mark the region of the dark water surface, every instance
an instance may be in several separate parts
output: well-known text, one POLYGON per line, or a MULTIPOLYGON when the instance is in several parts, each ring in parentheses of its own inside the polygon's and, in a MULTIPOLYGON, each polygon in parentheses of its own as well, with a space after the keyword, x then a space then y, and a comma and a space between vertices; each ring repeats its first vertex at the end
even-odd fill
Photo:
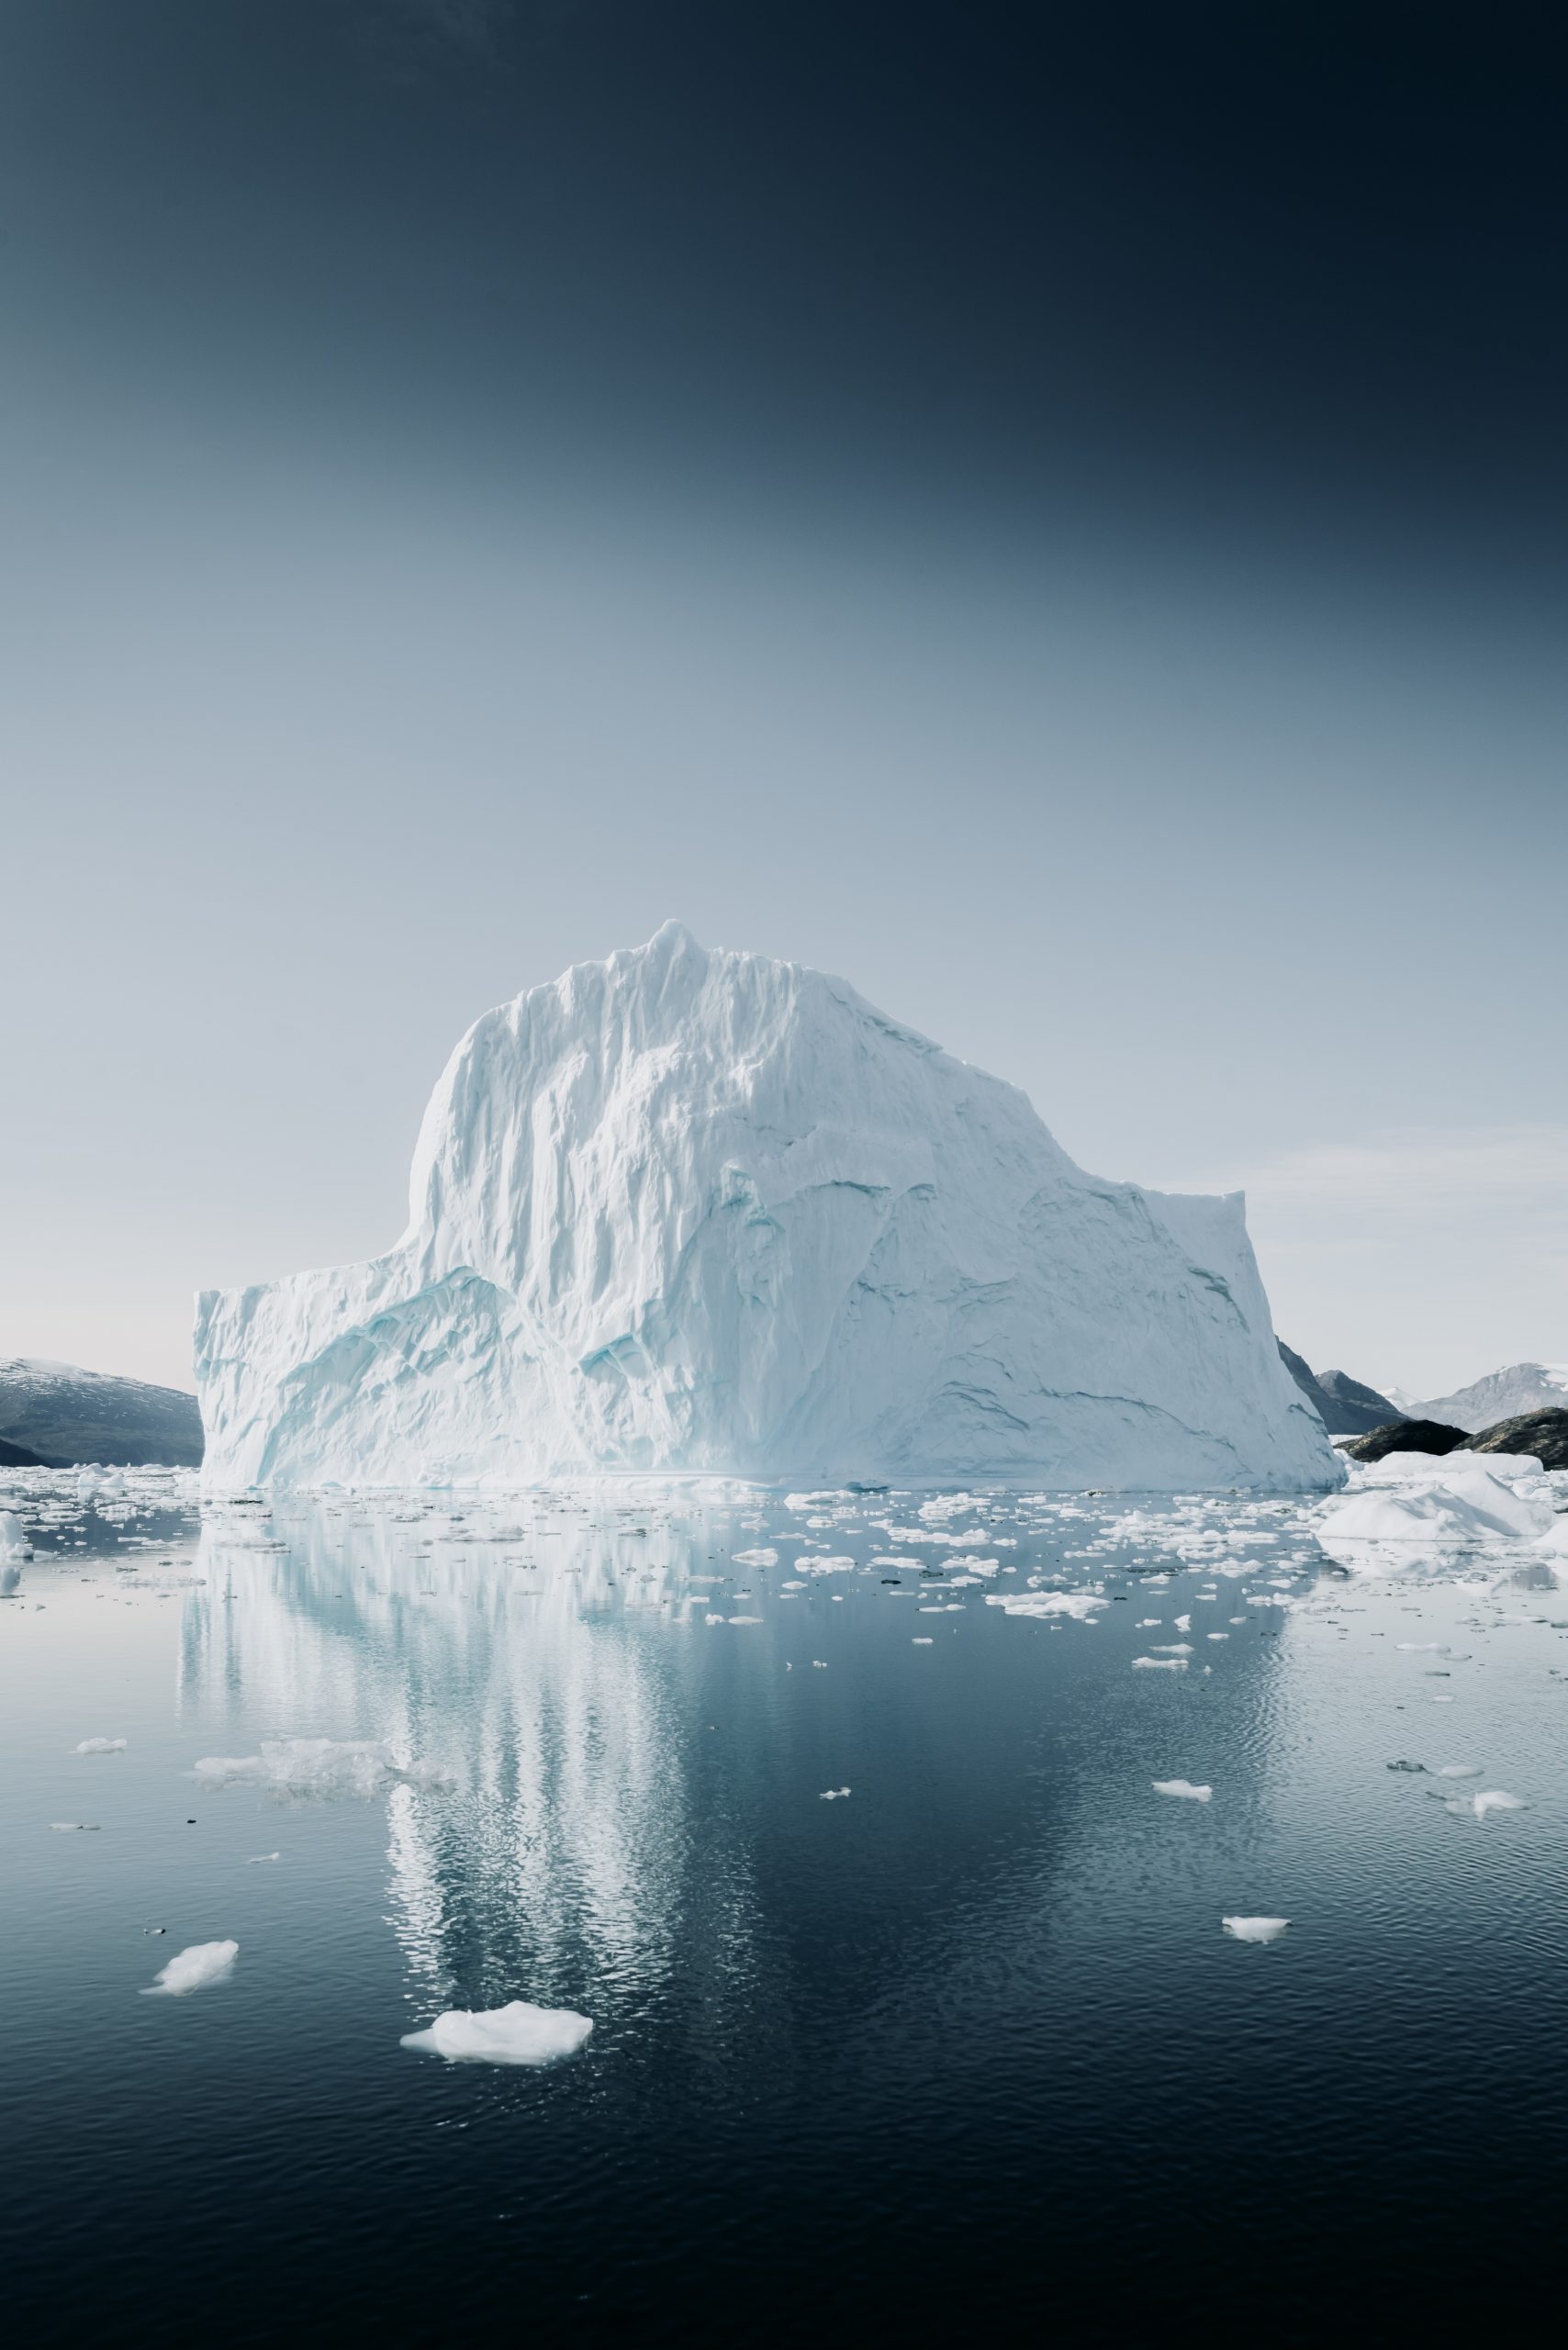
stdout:
POLYGON ((1330 1579, 1290 1506, 1073 1505, 997 1500, 922 1518, 919 1499, 669 1501, 308 1503, 190 1515, 146 1477, 85 1517, 58 1507, 0 1616, 0 1843, 6 2042, 0 2143, 5 2310, 28 2344, 787 2339, 804 2326, 928 2342, 958 2339, 1407 2341, 1514 2325, 1555 2280, 1568 2154, 1562 1598, 1486 1575, 1359 1585, 1330 1579), (448 2064, 398 2043, 437 2012, 523 1998, 594 2019, 585 2051, 547 2071, 448 2064), (196 1762, 289 1736, 379 1740, 436 1783, 298 1794, 190 1776, 196 1762), (138 1996, 175 1951, 219 1937, 241 1944, 232 1977, 183 1999, 138 1996), (1031 1580, 1104 1601, 1086 1620, 1007 1613, 1031 1580), (1288 1917, 1282 1941, 1254 1947, 1221 1930, 1227 1913, 1288 1917), (1476 1819, 1445 1808, 1477 1789, 1510 1790, 1529 1807, 1476 1819), (1209 1804, 1157 1796, 1151 1780, 1211 1783, 1209 1804), (1186 1639, 1178 1670, 1131 1661, 1186 1639), (847 1565, 798 1573, 802 1543, 847 1565), (90 1736, 126 1738, 121 1753, 76 1755, 90 1736))

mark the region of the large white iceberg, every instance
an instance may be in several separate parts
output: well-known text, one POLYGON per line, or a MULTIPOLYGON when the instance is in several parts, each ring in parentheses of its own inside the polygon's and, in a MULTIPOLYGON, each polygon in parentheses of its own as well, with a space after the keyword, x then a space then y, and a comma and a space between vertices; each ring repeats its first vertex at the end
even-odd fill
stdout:
POLYGON ((878 1012, 838 979, 743 952, 708 951, 673 923, 644 947, 576 968, 481 1017, 459 1045, 431 1098, 414 1158, 409 1230, 375 1260, 199 1298, 195 1348, 210 1485, 520 1483, 587 1472, 710 1472, 804 1483, 1021 1477, 1055 1486, 1332 1488, 1343 1475, 1323 1429, 1280 1361, 1239 1198, 1168 1196, 1087 1176, 1057 1146, 1023 1094, 878 1012))

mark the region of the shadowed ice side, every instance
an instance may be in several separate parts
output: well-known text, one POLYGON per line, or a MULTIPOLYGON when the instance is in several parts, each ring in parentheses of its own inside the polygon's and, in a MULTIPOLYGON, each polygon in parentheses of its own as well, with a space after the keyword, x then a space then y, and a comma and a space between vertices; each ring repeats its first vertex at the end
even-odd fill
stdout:
POLYGON ((200 1298, 195 1348, 212 1492, 258 1485, 516 1486, 585 1472, 690 1472, 782 1481, 1027 1479, 1051 1487, 1315 1489, 1343 1478, 1322 1427, 1282 1366, 1238 1198, 1171 1197, 1089 1177, 1060 1150, 1024 1095, 879 1013, 839 979, 750 954, 708 950, 669 923, 644 947, 585 966, 483 1016, 460 1044, 427 1109, 413 1165, 409 1226, 396 1248, 370 1262, 200 1298))

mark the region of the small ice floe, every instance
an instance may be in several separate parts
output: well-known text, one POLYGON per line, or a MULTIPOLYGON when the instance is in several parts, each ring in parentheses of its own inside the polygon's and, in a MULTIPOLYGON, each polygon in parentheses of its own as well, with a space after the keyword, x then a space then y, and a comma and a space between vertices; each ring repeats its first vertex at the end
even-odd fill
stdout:
POLYGON ((826 1661, 823 1660, 812 1660, 812 1669, 828 1669, 826 1661))
POLYGON ((192 1945, 175 1954, 160 1972, 152 1985, 144 1988, 142 1996, 184 1996, 227 1978, 239 1953, 239 1943, 231 1939, 192 1945))
POLYGON ((1063 1591, 1046 1593, 1025 1591, 1021 1593, 986 1594, 986 1606, 1000 1607, 1010 1616, 1043 1617, 1067 1617, 1085 1622, 1110 1604, 1103 1596, 1086 1591, 1063 1591))
POLYGON ((1188 1661, 1185 1656, 1159 1657, 1150 1655, 1137 1657, 1131 1661, 1134 1669, 1162 1670, 1176 1672, 1185 1672, 1188 1668, 1188 1661))
POLYGON ((760 1617, 751 1615, 740 1614, 723 1619, 732 1625, 745 1626, 760 1624, 763 1620, 760 1617))
POLYGON ((1234 1939, 1249 1943, 1270 1943, 1278 1940, 1285 1931, 1290 1921, 1286 1919, 1264 1916, 1257 1917, 1227 1916, 1221 1919, 1223 1930, 1234 1939))
POLYGON ((77 1755, 104 1754, 122 1751, 127 1749, 128 1740, 123 1738, 93 1737, 80 1741, 73 1751, 77 1755))
POLYGON ((0 1509, 0 1560, 8 1563, 22 1563, 32 1556, 31 1549, 21 1520, 14 1512, 0 1509))
POLYGON ((192 1775, 212 1785, 255 1784, 282 1794, 326 1796, 342 1795, 374 1796, 398 1782, 428 1788, 453 1784, 441 1766, 426 1762, 398 1765, 388 1746, 381 1741, 298 1738, 263 1740, 258 1754, 243 1757, 213 1756, 197 1760, 192 1775))
POLYGON ((772 1567, 778 1563, 778 1552, 772 1548, 757 1548, 745 1550, 732 1554, 733 1562, 747 1567, 772 1567))
POLYGON ((849 1796, 851 1790, 847 1785, 839 1788, 823 1791, 819 1799, 828 1801, 837 1800, 849 1796))
POLYGON ((1450 1798, 1445 1804, 1445 1809, 1456 1816, 1484 1818, 1495 1811, 1513 1811, 1527 1807, 1522 1799, 1504 1790, 1481 1791, 1472 1796, 1450 1798))
POLYGON ((1150 1652, 1157 1656, 1188 1657, 1193 1652, 1191 1644, 1185 1641, 1167 1644, 1150 1644, 1150 1652))
POLYGON ((258 1855, 249 1856, 245 1864, 253 1865, 280 1862, 282 1852, 274 1851, 271 1852, 258 1855))
POLYGON ((1440 1778, 1450 1780, 1478 1777, 1482 1775, 1484 1766, 1464 1764, 1450 1764, 1439 1767, 1437 1775, 1440 1778))
POLYGON ((1213 1790, 1211 1785, 1195 1785, 1183 1777, 1170 1780, 1151 1782, 1153 1792, 1164 1796, 1188 1799, 1208 1804, 1212 1797, 1213 1790))
POLYGON ((1192 1619, 1191 1613, 1177 1615, 1174 1620, 1175 1628, 1184 1633, 1190 1630, 1192 1626, 1192 1619))
POLYGON ((99 1824, 56 1820, 49 1823, 50 1830, 54 1832, 100 1832, 99 1824))
POLYGON ((477 2062, 532 2066, 546 2065, 570 2055, 582 2046, 595 2028, 591 2020, 570 2009, 548 2009, 519 1999, 493 2010, 443 2011, 425 2029, 401 2037, 401 2046, 440 2055, 451 2062, 477 2062))
POLYGON ((917 1645, 933 1645, 933 1639, 929 1636, 913 1636, 911 1644, 917 1645))

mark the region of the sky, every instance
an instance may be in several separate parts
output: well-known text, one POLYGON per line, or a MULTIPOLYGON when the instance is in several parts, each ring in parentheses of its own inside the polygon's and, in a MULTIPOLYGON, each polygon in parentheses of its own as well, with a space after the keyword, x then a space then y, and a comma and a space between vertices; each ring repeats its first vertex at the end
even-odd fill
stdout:
POLYGON ((681 918, 702 938, 826 967, 955 1052, 1021 1084, 1065 1147, 1094 1171, 1171 1189, 1241 1189, 1280 1332, 1315 1363, 1433 1395, 1514 1359, 1568 1359, 1568 1102, 1561 1057, 1568 932, 1568 84, 1554 11, 1525 7, 883 0, 6 0, 0 34, 0 1348, 188 1385, 192 1292, 372 1254, 398 1237, 420 1108, 457 1035, 487 1006, 681 918))

